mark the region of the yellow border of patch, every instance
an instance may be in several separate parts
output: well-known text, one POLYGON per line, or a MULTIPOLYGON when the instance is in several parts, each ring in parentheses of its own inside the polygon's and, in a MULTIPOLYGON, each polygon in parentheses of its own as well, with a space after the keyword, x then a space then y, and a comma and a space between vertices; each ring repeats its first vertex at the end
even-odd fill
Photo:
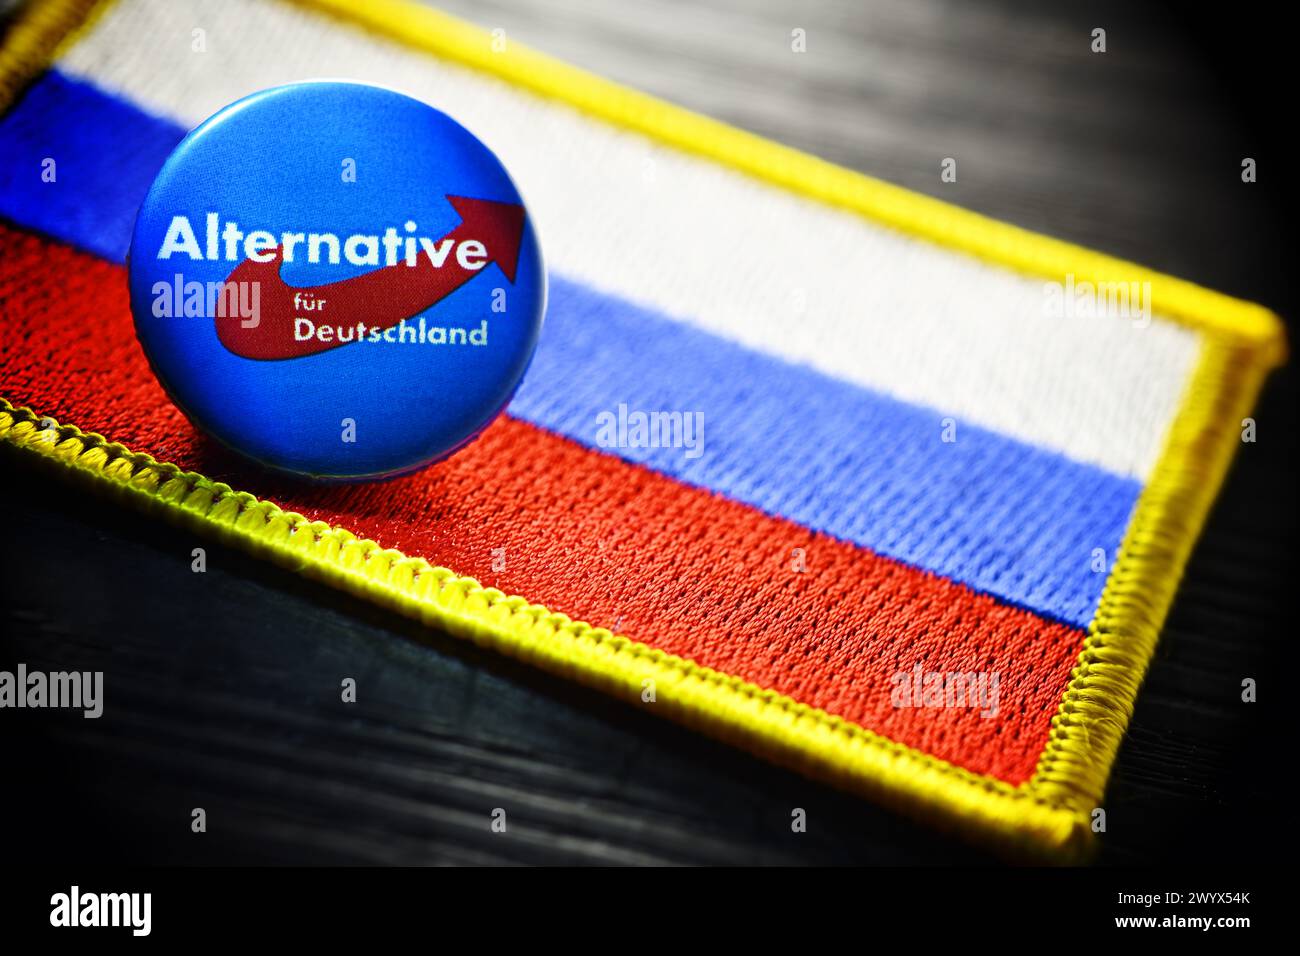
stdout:
MULTIPOLYGON (((1092 846, 1090 812, 1097 807, 1178 581, 1238 443, 1241 419, 1252 409, 1266 374, 1286 357, 1281 322, 1267 309, 1091 251, 1014 227, 842 168, 604 80, 512 42, 505 53, 492 53, 489 35, 475 26, 404 0, 373 0, 355 7, 343 0, 292 1, 573 106, 593 116, 908 233, 1024 273, 1096 282, 1151 282, 1153 310, 1201 333, 1200 359, 1153 474, 1143 490, 1033 778, 1019 787, 977 775, 788 698, 546 609, 329 526, 67 425, 61 425, 0 399, 0 445, 22 458, 121 500, 468 639, 635 703, 644 679, 656 680, 658 709, 675 720, 921 819, 1012 851, 1066 861, 1082 858, 1092 846)), ((28 6, 0 50, 0 109, 90 20, 94 0, 52 0, 28 6)))

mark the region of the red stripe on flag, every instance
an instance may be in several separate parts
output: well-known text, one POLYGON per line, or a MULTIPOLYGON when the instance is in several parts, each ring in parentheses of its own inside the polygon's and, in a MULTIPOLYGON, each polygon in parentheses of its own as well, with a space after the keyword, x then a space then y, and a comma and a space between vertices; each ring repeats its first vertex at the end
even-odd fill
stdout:
POLYGON ((123 268, 0 225, 0 302, 5 310, 0 352, 4 398, 300 511, 571 615, 828 711, 954 764, 1019 785, 1031 775, 1085 634, 953 583, 568 441, 519 421, 503 417, 460 454, 423 472, 386 483, 313 487, 249 467, 196 431, 162 393, 134 339, 123 268), (971 706, 895 707, 895 681, 922 673, 998 673, 997 715, 985 718, 971 706))

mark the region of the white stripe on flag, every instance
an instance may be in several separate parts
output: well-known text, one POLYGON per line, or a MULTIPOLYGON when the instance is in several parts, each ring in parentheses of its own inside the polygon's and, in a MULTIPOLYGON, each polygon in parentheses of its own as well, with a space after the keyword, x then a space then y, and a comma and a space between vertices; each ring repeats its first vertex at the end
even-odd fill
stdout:
POLYGON ((704 159, 667 148, 491 78, 295 7, 238 0, 120 0, 58 64, 59 68, 191 127, 227 103, 260 88, 321 76, 356 79, 400 88, 451 114, 498 152, 531 206, 550 266, 558 273, 649 306, 745 345, 879 391, 988 428, 1126 476, 1144 479, 1150 474, 1198 353, 1195 334, 1158 318, 1145 327, 1126 318, 1057 317, 1050 313, 1044 282, 1008 272, 766 184, 704 159), (192 30, 204 29, 206 52, 192 52, 192 30))

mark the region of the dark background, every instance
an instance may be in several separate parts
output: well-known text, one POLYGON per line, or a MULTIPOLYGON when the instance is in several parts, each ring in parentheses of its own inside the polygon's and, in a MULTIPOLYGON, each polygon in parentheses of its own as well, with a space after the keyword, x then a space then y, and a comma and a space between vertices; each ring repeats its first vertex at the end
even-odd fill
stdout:
MULTIPOLYGON (((0 720, 6 850, 90 862, 663 863, 917 863, 990 861, 986 854, 619 703, 491 655, 217 545, 55 484, 2 458, 6 500, 0 556, 0 668, 106 670, 108 705, 100 721, 65 712, 6 711, 0 720), (340 703, 339 681, 357 678, 359 703, 340 703), (807 809, 808 833, 790 833, 791 807, 807 809), (489 832, 492 808, 508 810, 509 833, 489 832), (191 548, 207 548, 207 574, 190 573, 191 548), (208 833, 190 833, 191 808, 207 809, 208 833)), ((442 7, 600 73, 892 182, 1264 303, 1289 318, 1297 312, 1290 267, 1292 60, 1281 20, 1250 6, 1200 15, 1187 6, 936 0, 828 2, 641 0, 616 4, 453 0, 442 7), (808 53, 789 54, 792 28, 808 30, 808 53), (958 159, 958 183, 939 182, 940 160, 958 159), (1242 157, 1258 160, 1259 183, 1240 182, 1242 157), (1090 53, 1090 31, 1107 29, 1108 53, 1090 53)), ((1189 567, 1111 781, 1100 863, 1258 863, 1290 855, 1278 755, 1289 727, 1281 650, 1295 635, 1288 610, 1295 537, 1295 379, 1290 367, 1272 377, 1258 410, 1259 442, 1244 446, 1189 567), (1240 703, 1241 678, 1258 679, 1260 703, 1240 703)))

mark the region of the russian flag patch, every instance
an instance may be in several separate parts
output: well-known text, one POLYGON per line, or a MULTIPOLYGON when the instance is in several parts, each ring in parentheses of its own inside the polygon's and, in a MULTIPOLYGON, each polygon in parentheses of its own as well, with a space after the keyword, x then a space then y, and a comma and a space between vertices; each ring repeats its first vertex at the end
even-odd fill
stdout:
POLYGON ((1062 856, 1086 851, 1091 819, 1180 575, 1265 376, 1285 352, 1278 320, 1263 308, 913 194, 652 99, 516 46, 497 53, 480 31, 433 11, 386 0, 354 10, 338 0, 259 5, 244 0, 118 0, 67 38, 0 118, 0 296, 5 304, 1 436, 21 454, 378 602, 938 824, 1006 847, 1062 856), (452 459, 391 482, 319 488, 264 474, 230 457, 199 436, 159 388, 133 336, 123 262, 136 209, 163 159, 194 124, 249 92, 325 74, 397 87, 456 118, 500 156, 527 201, 549 264, 549 304, 536 356, 506 415, 452 459), (194 22, 207 29, 206 54, 150 38, 187 35, 194 22), (57 182, 42 181, 44 159, 57 160, 57 182))

